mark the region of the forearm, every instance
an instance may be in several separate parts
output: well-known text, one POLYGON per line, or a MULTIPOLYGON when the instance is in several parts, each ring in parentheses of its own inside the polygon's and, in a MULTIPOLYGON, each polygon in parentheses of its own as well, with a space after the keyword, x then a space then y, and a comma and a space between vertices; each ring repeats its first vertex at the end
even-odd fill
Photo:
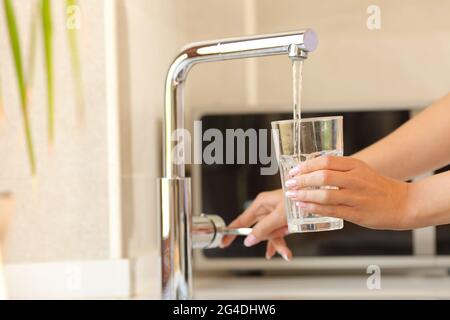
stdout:
POLYGON ((382 174, 393 178, 405 180, 420 174, 443 166, 450 163, 450 94, 436 102, 392 133, 371 146, 355 154, 354 157, 365 162, 382 174))
POLYGON ((432 176, 417 182, 410 184, 408 198, 409 223, 412 228, 424 227, 426 226, 448 224, 450 223, 450 171, 432 176))

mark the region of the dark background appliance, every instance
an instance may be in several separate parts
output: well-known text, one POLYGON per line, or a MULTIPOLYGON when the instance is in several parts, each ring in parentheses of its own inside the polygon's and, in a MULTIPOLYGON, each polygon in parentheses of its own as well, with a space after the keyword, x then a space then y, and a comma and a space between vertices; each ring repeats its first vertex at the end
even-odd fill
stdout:
MULTIPOLYGON (((201 211, 222 216, 228 223, 244 210, 246 206, 251 201, 261 192, 281 188, 279 175, 260 175, 261 164, 248 164, 248 157, 245 164, 214 164, 201 166, 201 211)), ((294 256, 312 256, 409 255, 413 253, 411 231, 380 231, 364 228, 345 221, 344 230, 316 233, 294 234, 287 237, 288 244, 292 248, 294 256)), ((333 115, 342 115, 344 119, 344 155, 350 155, 362 149, 385 136, 397 128, 409 119, 409 111, 372 111, 374 112, 310 113, 305 113, 304 117, 313 117, 333 115)), ((270 129, 272 121, 292 118, 292 114, 286 113, 259 114, 222 114, 206 115, 201 118, 203 131, 212 128, 219 129, 225 138, 225 129, 270 129)), ((241 244, 242 239, 238 239, 226 250, 216 249, 205 250, 204 255, 208 258, 241 257, 264 257, 266 244, 262 243, 251 248, 246 248, 241 244)), ((225 159, 227 150, 223 150, 225 159)), ((210 143, 204 142, 203 147, 210 143)))

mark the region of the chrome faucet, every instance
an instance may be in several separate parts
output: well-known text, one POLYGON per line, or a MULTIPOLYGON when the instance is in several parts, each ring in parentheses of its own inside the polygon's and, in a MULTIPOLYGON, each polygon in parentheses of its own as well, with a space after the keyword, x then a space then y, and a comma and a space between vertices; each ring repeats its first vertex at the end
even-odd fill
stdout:
POLYGON ((190 44, 178 55, 170 67, 167 76, 165 91, 164 126, 164 144, 163 149, 164 175, 159 181, 160 240, 162 273, 162 299, 188 299, 192 297, 192 271, 191 258, 192 248, 210 248, 219 246, 222 235, 229 234, 245 235, 250 233, 252 229, 246 228, 235 230, 227 229, 222 219, 218 216, 204 215, 191 217, 191 197, 190 178, 185 177, 185 165, 181 155, 174 152, 177 142, 172 138, 174 132, 178 129, 184 129, 184 113, 183 88, 188 73, 191 67, 198 63, 285 54, 292 59, 306 59, 308 52, 314 51, 317 46, 317 35, 312 29, 302 31, 204 42, 190 44))

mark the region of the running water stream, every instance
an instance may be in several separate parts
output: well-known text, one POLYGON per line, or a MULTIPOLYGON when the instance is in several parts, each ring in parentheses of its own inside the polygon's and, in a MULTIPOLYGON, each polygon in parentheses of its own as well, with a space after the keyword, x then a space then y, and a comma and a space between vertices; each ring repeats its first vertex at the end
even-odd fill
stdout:
POLYGON ((301 116, 301 107, 302 85, 302 80, 303 58, 292 59, 293 88, 293 108, 294 130, 294 156, 300 157, 301 151, 301 128, 300 124, 301 116))

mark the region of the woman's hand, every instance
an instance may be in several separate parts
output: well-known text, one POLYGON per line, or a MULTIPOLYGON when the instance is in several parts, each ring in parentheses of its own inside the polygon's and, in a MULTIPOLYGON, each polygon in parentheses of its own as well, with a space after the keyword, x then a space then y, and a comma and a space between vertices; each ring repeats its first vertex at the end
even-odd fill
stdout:
MULTIPOLYGON (((266 258, 270 260, 277 251, 285 260, 290 261, 292 258, 292 253, 286 244, 284 237, 287 233, 287 226, 284 205, 284 197, 282 189, 273 191, 260 193, 248 208, 228 226, 232 228, 249 227, 253 225, 253 231, 244 241, 244 245, 248 247, 252 246, 264 240, 267 240, 266 258)), ((221 248, 229 246, 237 236, 225 236, 222 242, 221 248)))
MULTIPOLYGON (((301 207, 309 212, 325 216, 338 217, 366 227, 380 229, 410 229, 417 226, 411 205, 411 201, 408 199, 410 184, 385 177, 377 173, 362 161, 347 157, 319 157, 302 163, 290 172, 292 178, 286 182, 287 191, 286 195, 293 200, 301 207), (338 189, 329 188, 329 186, 338 187, 338 189)), ((283 238, 287 233, 286 218, 284 210, 284 199, 282 190, 260 193, 250 207, 229 225, 231 228, 248 227, 254 225, 252 233, 245 239, 244 244, 249 247, 264 240, 268 240, 266 256, 269 260, 277 252, 288 261, 292 259, 292 255, 283 238)), ((230 245, 236 236, 225 236, 222 242, 222 248, 230 245)))
POLYGON ((289 198, 295 201, 298 206, 309 212, 325 216, 338 217, 366 227, 380 229, 410 229, 414 227, 414 222, 409 205, 408 196, 409 184, 380 175, 362 161, 348 157, 319 157, 314 159, 303 162, 290 171, 292 178, 286 182, 286 187, 290 190, 285 193, 289 198), (326 186, 334 186, 340 189, 322 188, 326 186))

